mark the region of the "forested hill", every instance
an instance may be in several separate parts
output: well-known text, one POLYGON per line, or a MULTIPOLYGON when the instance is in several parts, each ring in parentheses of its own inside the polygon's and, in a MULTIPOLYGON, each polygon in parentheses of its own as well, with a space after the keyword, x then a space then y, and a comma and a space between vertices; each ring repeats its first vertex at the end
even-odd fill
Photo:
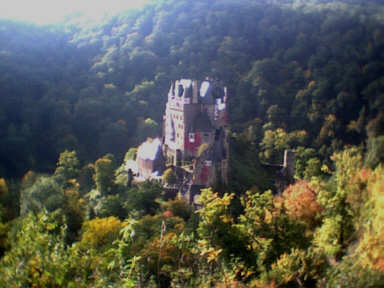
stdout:
POLYGON ((15 287, 212 287, 289 288, 316 287, 365 288, 384 287, 384 5, 381 1, 347 0, 158 0, 140 10, 130 11, 104 19, 102 23, 84 23, 82 17, 73 18, 54 26, 40 26, 0 20, 0 280, 0 286, 15 287), (160 181, 129 181, 125 160, 134 160, 137 145, 146 138, 160 134, 165 101, 171 81, 183 78, 203 79, 207 76, 216 78, 229 88, 229 184, 200 190, 198 209, 182 199, 168 199, 167 187, 173 187, 179 171, 167 168, 160 181), (274 184, 286 181, 275 174, 284 149, 293 149, 295 154, 295 182, 276 193, 274 184))
MULTIPOLYGON (((383 157, 384 107, 384 8, 379 1, 288 1, 214 0, 208 1, 164 0, 155 2, 138 11, 131 11, 106 19, 98 25, 78 26, 75 18, 56 26, 43 27, 4 21, 0 21, 0 90, 1 96, 0 117, 0 175, 10 177, 20 176, 30 169, 38 171, 53 171, 58 154, 65 150, 76 150, 81 160, 90 162, 109 152, 120 158, 127 150, 147 137, 159 134, 166 93, 172 80, 184 77, 201 79, 207 76, 217 78, 230 88, 230 118, 233 135, 247 145, 252 144, 261 161, 272 163, 280 161, 281 151, 286 148, 296 148, 300 160, 312 160, 311 169, 318 169, 334 151, 342 149, 346 144, 363 144, 367 147, 366 159, 373 166, 383 157)), ((307 167, 301 167, 300 173, 304 173, 307 167)))

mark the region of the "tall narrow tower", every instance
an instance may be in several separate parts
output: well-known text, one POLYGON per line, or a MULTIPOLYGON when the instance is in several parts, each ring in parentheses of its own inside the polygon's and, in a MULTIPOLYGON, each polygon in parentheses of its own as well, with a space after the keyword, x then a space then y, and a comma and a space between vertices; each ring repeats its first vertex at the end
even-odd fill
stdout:
POLYGON ((227 164, 227 159, 228 155, 227 150, 228 146, 226 142, 225 127, 227 123, 227 89, 215 81, 208 79, 202 81, 183 79, 175 81, 170 88, 164 116, 163 131, 163 152, 168 164, 169 165, 178 166, 191 174, 188 183, 190 185, 209 186, 214 185, 219 178, 226 178, 227 164))

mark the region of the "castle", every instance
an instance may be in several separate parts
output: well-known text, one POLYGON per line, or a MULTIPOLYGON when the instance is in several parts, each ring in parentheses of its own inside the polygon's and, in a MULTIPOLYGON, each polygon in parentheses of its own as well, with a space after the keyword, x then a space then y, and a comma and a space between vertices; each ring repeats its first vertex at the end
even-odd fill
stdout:
POLYGON ((178 80, 171 84, 166 105, 165 113, 163 117, 163 127, 162 138, 143 143, 139 148, 136 159, 137 169, 137 177, 148 179, 158 177, 167 169, 172 169, 176 176, 176 182, 168 186, 169 189, 177 190, 185 199, 192 203, 202 188, 213 186, 219 183, 226 183, 228 170, 228 143, 225 128, 227 124, 227 88, 208 78, 203 81, 184 79, 178 80))
MULTIPOLYGON (((164 190, 168 192, 169 197, 173 197, 178 194, 191 203, 194 203, 202 188, 215 187, 219 184, 227 184, 228 179, 229 153, 228 135, 225 130, 228 124, 227 109, 227 89, 212 79, 207 78, 201 81, 186 79, 178 80, 171 84, 163 117, 162 137, 154 139, 149 139, 138 147, 136 161, 127 161, 126 166, 129 175, 128 183, 132 182, 133 174, 137 182, 152 179, 163 181, 164 190), (166 181, 162 175, 168 169, 173 175, 171 183, 166 181)), ((283 165, 263 164, 264 169, 268 169, 275 177, 275 188, 277 193, 282 193, 284 189, 294 181, 295 165, 295 153, 287 149, 284 153, 283 165)))

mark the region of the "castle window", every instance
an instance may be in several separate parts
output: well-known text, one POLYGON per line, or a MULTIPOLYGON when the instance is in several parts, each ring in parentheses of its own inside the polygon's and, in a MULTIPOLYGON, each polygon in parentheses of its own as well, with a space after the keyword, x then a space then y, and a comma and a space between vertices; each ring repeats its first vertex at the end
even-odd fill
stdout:
POLYGON ((166 139, 167 137, 170 141, 174 141, 175 135, 175 126, 174 122, 172 118, 167 118, 169 119, 166 124, 166 139))
POLYGON ((194 143, 195 141, 195 133, 189 133, 189 141, 190 143, 194 143))

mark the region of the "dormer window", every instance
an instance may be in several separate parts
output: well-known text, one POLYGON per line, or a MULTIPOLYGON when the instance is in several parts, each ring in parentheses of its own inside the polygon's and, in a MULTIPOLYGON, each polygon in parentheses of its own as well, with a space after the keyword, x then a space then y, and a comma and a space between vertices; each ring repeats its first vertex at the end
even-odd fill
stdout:
POLYGON ((180 84, 178 87, 178 97, 181 97, 184 93, 184 89, 183 85, 180 84))
POLYGON ((203 98, 207 96, 208 91, 210 87, 210 82, 206 81, 203 81, 200 88, 200 96, 203 97, 203 98))

